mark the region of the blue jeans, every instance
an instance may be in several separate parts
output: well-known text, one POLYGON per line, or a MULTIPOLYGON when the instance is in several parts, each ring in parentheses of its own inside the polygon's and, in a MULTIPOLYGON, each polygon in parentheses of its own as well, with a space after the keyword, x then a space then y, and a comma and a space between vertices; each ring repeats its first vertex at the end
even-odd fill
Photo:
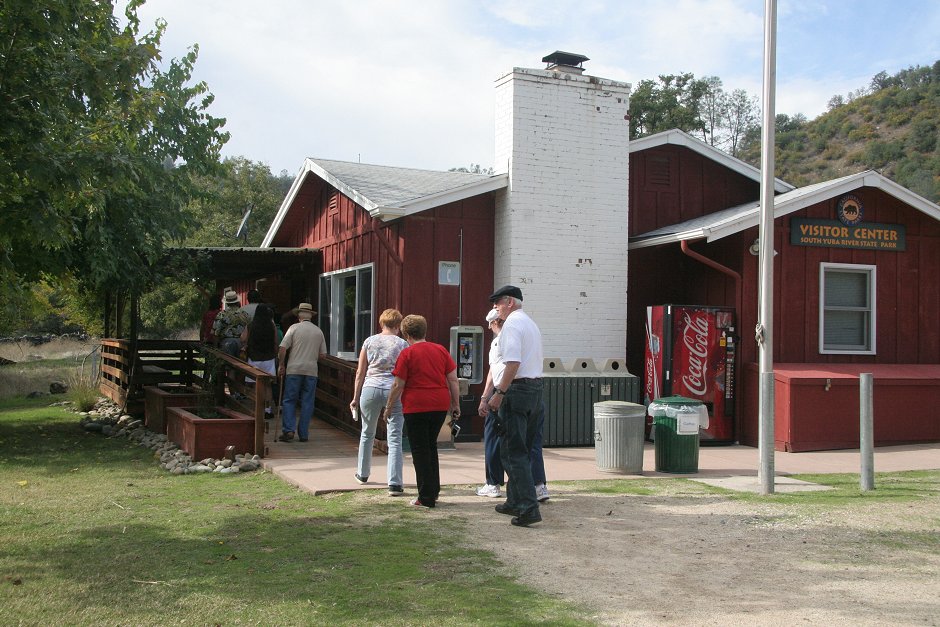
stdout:
POLYGON ((318 378, 313 376, 288 374, 285 378, 285 384, 283 403, 283 412, 282 429, 284 433, 296 431, 298 436, 302 439, 307 439, 309 435, 309 426, 314 410, 315 396, 318 378), (299 401, 300 405, 300 418, 298 423, 295 418, 296 408, 299 401))
MULTIPOLYGON (((359 446, 357 472, 361 477, 370 477, 373 445, 380 414, 388 399, 389 390, 372 387, 363 387, 361 393, 359 403, 362 428, 359 446)), ((400 399, 393 407, 392 414, 386 425, 388 450, 387 473, 389 486, 402 486, 403 459, 402 452, 402 432, 404 421, 400 399)))
POLYGON ((506 505, 524 517, 538 512, 538 504, 535 491, 531 466, 530 455, 537 434, 540 415, 544 421, 542 393, 542 381, 538 380, 516 380, 511 384, 504 397, 498 413, 505 430, 500 446, 502 462, 508 476, 507 495, 506 505))
POLYGON ((500 486, 504 485, 504 470, 500 455, 500 447, 501 437, 497 432, 496 423, 498 419, 497 414, 490 410, 485 417, 484 428, 485 477, 486 484, 500 486))
MULTIPOLYGON (((496 431, 497 415, 490 410, 485 418, 484 429, 485 475, 487 485, 504 486, 504 469, 500 453, 500 445, 501 437, 496 431)), ((529 452, 531 472, 535 485, 547 483, 542 448, 545 417, 545 405, 542 401, 540 414, 537 421, 536 434, 529 452)))

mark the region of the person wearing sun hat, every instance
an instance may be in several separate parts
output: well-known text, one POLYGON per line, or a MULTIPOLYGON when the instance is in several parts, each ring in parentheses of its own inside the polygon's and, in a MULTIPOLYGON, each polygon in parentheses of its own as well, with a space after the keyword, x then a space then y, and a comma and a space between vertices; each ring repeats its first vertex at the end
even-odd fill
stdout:
POLYGON ((502 428, 496 413, 490 410, 487 403, 493 392, 493 380, 501 378, 503 367, 499 360, 498 346, 499 336, 503 321, 499 317, 499 313, 494 309, 490 309, 487 313, 485 319, 488 326, 494 337, 491 343, 489 354, 489 368, 477 413, 484 418, 484 460, 485 484, 475 491, 478 496, 496 498, 501 496, 501 489, 504 484, 504 471, 500 456, 500 435, 502 428))
POLYGON ((232 290, 227 290, 224 294, 225 308, 217 314, 212 327, 212 333, 217 339, 221 350, 232 356, 237 357, 241 349, 241 336, 249 322, 248 316, 240 307, 240 300, 238 294, 232 290))
MULTIPOLYGON (((501 433, 503 429, 497 414, 488 408, 488 403, 493 393, 493 381, 502 379, 503 365, 500 361, 499 344, 499 335, 504 321, 500 318, 496 309, 490 309, 485 318, 487 323, 494 335, 489 354, 489 369, 477 413, 484 418, 484 466, 486 483, 475 491, 478 496, 494 498, 500 497, 505 474, 500 452, 501 433)), ((545 410, 543 401, 540 410, 534 439, 530 448, 530 466, 537 498, 540 503, 547 501, 550 497, 546 482, 546 476, 542 448, 545 410)))
POLYGON ((311 322, 315 314, 311 304, 305 302, 298 305, 298 314, 299 322, 288 329, 280 343, 278 351, 278 376, 284 378, 284 390, 282 424, 282 433, 278 439, 283 442, 291 442, 296 434, 301 442, 306 442, 309 437, 309 427, 314 411, 316 389, 318 380, 318 357, 326 352, 326 341, 321 329, 311 322), (300 417, 296 416, 298 403, 300 407, 300 417), (290 350, 290 359, 286 359, 288 350, 290 350))

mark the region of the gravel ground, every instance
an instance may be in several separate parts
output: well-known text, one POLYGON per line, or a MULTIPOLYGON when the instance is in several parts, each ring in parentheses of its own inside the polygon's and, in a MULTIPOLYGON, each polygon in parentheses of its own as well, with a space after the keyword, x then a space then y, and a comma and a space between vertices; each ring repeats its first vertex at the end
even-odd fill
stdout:
POLYGON ((469 538, 482 539, 521 581, 584 606, 596 622, 608 625, 772 625, 798 624, 857 625, 940 625, 940 498, 866 507, 851 506, 818 510, 782 504, 735 501, 720 495, 695 493, 667 496, 605 495, 552 485, 552 499, 542 507, 543 522, 531 528, 512 528, 507 517, 492 511, 497 499, 476 498, 470 489, 446 489, 433 516, 461 516, 469 524, 469 538))

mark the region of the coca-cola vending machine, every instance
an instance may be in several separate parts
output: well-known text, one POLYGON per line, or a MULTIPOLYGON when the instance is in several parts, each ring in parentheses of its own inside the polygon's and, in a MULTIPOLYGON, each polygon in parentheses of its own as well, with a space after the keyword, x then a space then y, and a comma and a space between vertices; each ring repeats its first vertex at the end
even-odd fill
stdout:
POLYGON ((645 365, 645 401, 647 405, 658 398, 677 395, 700 400, 706 405, 709 415, 709 427, 701 432, 701 444, 733 443, 735 438, 734 427, 735 365, 736 342, 734 312, 733 308, 675 305, 647 306, 645 365))

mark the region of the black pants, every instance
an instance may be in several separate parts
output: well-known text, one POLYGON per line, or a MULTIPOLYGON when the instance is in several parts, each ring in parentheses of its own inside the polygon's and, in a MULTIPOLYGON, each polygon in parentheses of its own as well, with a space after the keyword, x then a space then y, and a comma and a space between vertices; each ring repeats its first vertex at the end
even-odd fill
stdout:
POLYGON ((405 413, 404 417, 414 465, 419 499, 425 506, 433 506, 437 501, 440 490, 440 478, 437 439, 446 417, 446 411, 434 411, 436 412, 405 413))

